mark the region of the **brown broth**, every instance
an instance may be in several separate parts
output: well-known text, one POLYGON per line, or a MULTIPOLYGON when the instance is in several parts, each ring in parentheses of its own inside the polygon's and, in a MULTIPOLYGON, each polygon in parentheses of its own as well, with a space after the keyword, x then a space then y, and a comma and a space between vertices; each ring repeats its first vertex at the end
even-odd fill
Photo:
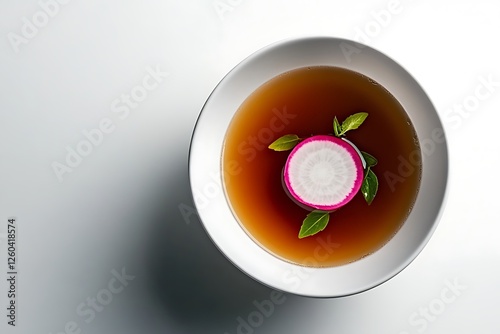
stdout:
POLYGON ((281 259, 303 265, 319 267, 337 266, 355 261, 376 251, 389 241, 402 225, 411 210, 418 191, 421 172, 419 143, 414 129, 409 118, 400 103, 383 87, 371 79, 356 72, 336 67, 319 66, 294 70, 279 75, 261 86, 245 100, 235 114, 227 131, 224 146, 222 160, 226 196, 235 216, 243 228, 260 246, 281 259), (359 192, 349 204, 331 214, 330 221, 325 230, 313 236, 298 240, 300 227, 308 212, 293 203, 282 188, 281 173, 289 152, 276 152, 266 148, 270 143, 284 134, 296 134, 302 137, 319 134, 332 134, 333 119, 336 115, 340 122, 350 115, 360 111, 368 112, 369 116, 359 129, 348 132, 345 137, 354 142, 359 149, 375 156, 379 162, 373 169, 379 180, 379 191, 372 204, 368 206, 359 192), (398 174, 403 160, 409 161, 410 157, 415 165, 412 173, 398 174), (388 172, 393 178, 396 174, 399 179, 387 181, 388 172))

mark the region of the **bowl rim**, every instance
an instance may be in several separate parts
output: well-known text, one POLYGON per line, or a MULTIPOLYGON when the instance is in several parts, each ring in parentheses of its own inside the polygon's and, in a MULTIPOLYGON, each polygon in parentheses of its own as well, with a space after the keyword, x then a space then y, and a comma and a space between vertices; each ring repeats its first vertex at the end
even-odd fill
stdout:
POLYGON ((428 96, 415 79, 400 65, 384 54, 369 46, 349 40, 335 37, 302 37, 278 41, 260 49, 243 60, 224 76, 208 97, 199 115, 194 128, 189 149, 189 176, 193 199, 202 225, 218 249, 239 269, 254 279, 272 288, 286 292, 309 297, 340 297, 359 293, 378 286, 396 275, 409 265, 425 247, 436 228, 443 211, 448 192, 449 162, 446 135, 438 114, 428 96), (391 240, 379 250, 364 258, 342 266, 323 268, 309 268, 282 260, 262 248, 245 232, 233 214, 225 194, 221 171, 221 157, 226 130, 238 106, 260 85, 279 74, 297 68, 317 65, 342 67, 359 72, 373 79, 389 90, 403 106, 413 123, 422 147, 423 140, 434 139, 437 130, 443 142, 435 142, 434 151, 428 155, 422 154, 422 175, 420 189, 412 211, 403 225, 391 240), (358 50, 346 57, 346 50, 358 50))

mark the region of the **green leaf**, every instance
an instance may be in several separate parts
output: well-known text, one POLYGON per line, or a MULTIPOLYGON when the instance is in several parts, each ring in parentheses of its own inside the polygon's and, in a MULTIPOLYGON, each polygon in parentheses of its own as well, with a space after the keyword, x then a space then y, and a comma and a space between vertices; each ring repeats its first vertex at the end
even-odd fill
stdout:
POLYGON ((334 119, 333 127, 335 136, 338 137, 340 137, 342 130, 342 128, 336 116, 334 119))
POLYGON ((364 112, 360 112, 352 115, 346 118, 343 122, 341 126, 342 130, 341 135, 345 134, 347 131, 357 129, 364 121, 368 116, 368 113, 364 112))
POLYGON ((378 179, 374 172, 368 166, 367 172, 364 179, 361 187, 361 191, 366 202, 370 205, 375 197, 377 193, 378 187, 378 179))
POLYGON ((288 134, 281 137, 276 140, 267 147, 275 151, 286 151, 290 150, 297 145, 297 144, 300 140, 300 138, 296 135, 292 134, 288 134))
POLYGON ((315 234, 323 230, 327 226, 330 217, 328 212, 316 210, 308 214, 304 220, 299 233, 299 238, 301 239, 315 234))
POLYGON ((366 152, 362 151, 361 152, 361 153, 363 157, 364 158, 367 165, 367 167, 372 167, 376 165, 377 165, 378 161, 376 158, 366 152))

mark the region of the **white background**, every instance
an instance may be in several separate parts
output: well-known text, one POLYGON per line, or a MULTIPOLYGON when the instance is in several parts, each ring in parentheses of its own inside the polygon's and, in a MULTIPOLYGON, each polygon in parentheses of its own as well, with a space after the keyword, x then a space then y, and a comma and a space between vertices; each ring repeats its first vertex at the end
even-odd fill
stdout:
POLYGON ((497 1, 399 1, 343 1, 265 0, 117 1, 75 0, 54 6, 55 1, 2 1, 0 5, 0 293, 0 333, 218 333, 371 333, 499 333, 498 315, 500 246, 498 242, 499 157, 500 51, 498 42, 500 6, 497 1), (258 49, 281 39, 305 36, 336 36, 361 41, 389 55, 409 71, 425 89, 442 117, 450 150, 450 178, 448 197, 442 220, 428 245, 412 264, 392 280, 363 294, 339 299, 311 299, 288 295, 255 327, 238 328, 240 319, 247 321, 258 310, 254 302, 269 300, 272 290, 253 281, 230 264, 211 243, 195 214, 184 217, 179 209, 192 207, 187 170, 188 143, 198 114, 214 86, 234 65, 258 49), (7 326, 7 217, 17 216, 17 327, 7 326), (86 140, 83 131, 91 131, 108 118, 113 130, 103 136, 85 157, 59 179, 54 170, 54 162, 64 164, 68 153, 86 140), (141 86, 150 69, 161 71, 157 86, 127 114, 115 110, 122 97, 141 86), (92 298, 110 296, 108 283, 122 270, 130 276, 126 286, 92 312, 87 304, 92 298), (47 3, 52 16, 43 15, 41 3, 47 3), (460 286, 456 293, 446 290, 449 283, 460 286), (76 311, 78 307, 91 313, 83 316, 76 311), (27 21, 40 25, 30 30, 27 21))

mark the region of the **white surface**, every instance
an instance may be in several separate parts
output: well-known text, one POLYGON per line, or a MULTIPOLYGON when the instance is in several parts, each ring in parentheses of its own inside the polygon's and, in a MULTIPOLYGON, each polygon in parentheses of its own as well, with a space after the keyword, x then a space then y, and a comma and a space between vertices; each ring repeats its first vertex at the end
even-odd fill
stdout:
POLYGON ((2 333, 60 333, 74 321, 82 333, 238 333, 238 319, 259 318, 254 301, 275 300, 274 309, 251 329, 256 333, 497 333, 500 329, 497 315, 500 249, 498 242, 498 169, 500 146, 498 139, 500 83, 486 91, 482 79, 500 82, 500 49, 496 41, 500 26, 498 1, 402 1, 381 25, 376 23, 375 14, 389 7, 390 1, 264 1, 258 0, 110 2, 74 0, 60 6, 59 11, 15 52, 7 36, 10 32, 21 34, 24 16, 30 19, 42 9, 37 1, 3 2, 0 6, 0 173, 1 311, 6 309, 6 218, 12 215, 18 217, 18 327, 6 326, 5 310, 0 313, 2 333), (232 266, 215 248, 193 214, 185 220, 179 209, 192 207, 187 174, 187 152, 190 135, 200 109, 216 83, 237 63, 257 49, 280 39, 320 34, 360 40, 394 58, 420 82, 442 116, 449 140, 451 174, 449 196, 442 220, 429 244, 414 262, 393 280, 361 295, 339 299, 320 300, 289 296, 271 299, 271 290, 249 279, 232 266), (51 166, 54 161, 64 162, 68 147, 75 149, 85 138, 81 131, 95 129, 107 117, 116 126, 88 156, 60 183, 51 166), (126 116, 120 98, 142 84, 150 66, 170 73, 126 116), (123 270, 136 277, 91 319, 87 298, 104 297, 114 270, 123 270), (456 107, 472 101, 471 95, 486 94, 473 111, 459 113, 456 107), (221 2, 230 4, 221 19, 213 5, 221 2), (448 287, 455 279, 466 288, 452 292, 448 287), (369 37, 362 38, 358 31, 371 28, 369 37), (440 315, 421 316, 429 307, 440 315))

